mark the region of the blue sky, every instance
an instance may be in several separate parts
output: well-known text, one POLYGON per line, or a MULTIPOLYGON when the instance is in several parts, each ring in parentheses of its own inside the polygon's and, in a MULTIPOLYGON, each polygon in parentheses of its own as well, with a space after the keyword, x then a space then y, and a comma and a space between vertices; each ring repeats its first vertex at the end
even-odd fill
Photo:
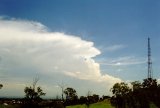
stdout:
MULTIPOLYGON (((0 12, 2 28, 5 23, 4 27, 11 27, 11 31, 14 27, 19 29, 23 27, 25 31, 31 31, 35 26, 35 31, 45 29, 44 31, 48 33, 44 40, 46 39, 53 39, 47 35, 52 34, 57 37, 63 38, 67 36, 71 45, 82 45, 84 48, 78 50, 78 54, 89 61, 87 66, 93 66, 99 65, 98 70, 99 78, 106 79, 105 81, 112 82, 112 80, 107 79, 106 75, 110 76, 114 78, 119 78, 115 81, 123 80, 121 81, 128 81, 141 80, 147 77, 147 38, 151 37, 151 44, 154 78, 160 79, 159 66, 159 48, 160 34, 159 30, 160 26, 160 1, 156 0, 153 1, 149 0, 78 0, 33 0, 0 0, 0 12), (63 34, 54 34, 57 32, 63 34), (71 40, 76 42, 72 44, 71 40), (77 37, 81 39, 74 39, 77 37)), ((8 61, 14 62, 11 67, 8 62, 1 62, 1 66, 13 69, 15 73, 5 70, 5 74, 1 71, 2 83, 7 83, 10 78, 11 82, 17 82, 21 81, 26 84, 33 80, 30 76, 39 75, 41 80, 40 83, 45 86, 55 85, 63 80, 65 82, 69 85, 78 89, 79 93, 85 95, 89 89, 90 90, 98 94, 109 94, 109 87, 106 87, 102 84, 99 89, 93 87, 96 82, 88 82, 88 80, 93 80, 88 77, 83 79, 83 75, 77 76, 85 70, 82 70, 84 64, 77 66, 79 70, 74 69, 74 65, 69 68, 61 69, 62 70, 71 70, 73 71, 64 75, 64 73, 58 74, 55 78, 55 73, 39 73, 38 68, 41 72, 42 70, 35 65, 35 59, 33 64, 28 65, 29 61, 25 64, 23 57, 18 61, 12 58, 20 56, 14 56, 10 53, 6 57, 8 61), (23 64, 20 69, 17 65, 13 65, 16 63, 23 64), (85 86, 88 88, 76 86, 79 84, 80 86, 85 86), (80 82, 86 83, 86 85, 82 85, 80 82), (77 71, 74 74, 73 69, 77 71), (14 78, 11 81, 10 77, 14 78)), ((39 60, 45 60, 45 64, 39 64, 45 68, 47 64, 53 63, 47 59, 54 55, 50 55, 39 60)), ((45 43, 44 46, 40 44, 36 44, 36 49, 40 46, 45 48, 38 53, 47 51, 45 49, 50 44, 45 43)), ((51 92, 52 86, 48 91, 51 95, 59 94, 57 87, 54 93, 51 92)), ((26 47, 28 49, 33 47, 27 45, 22 43, 26 38, 19 45, 26 47)), ((68 45, 65 40, 61 39, 60 43, 65 46, 68 45)), ((16 46, 17 53, 22 51, 17 49, 19 46, 13 42, 12 44, 16 46)), ((8 34, 14 34, 16 30, 5 34, 9 38, 8 34)), ((6 47, 6 49, 14 49, 7 46, 2 44, 1 47, 6 47)), ((49 50, 59 50, 56 48, 62 48, 56 46, 49 50)), ((58 54, 65 53, 65 50, 59 49, 60 50, 58 54)), ((72 57, 69 61, 74 64, 79 63, 72 60, 72 57)), ((24 56, 31 58, 35 56, 24 54, 24 56)), ((19 37, 14 36, 15 40, 17 41, 19 37)), ((8 86, 1 92, 4 93, 8 86)), ((7 90, 8 93, 13 94, 11 91, 7 90)), ((26 48, 20 48, 23 50, 26 48)), ((55 71, 57 68, 55 65, 55 71)), ((88 74, 87 72, 82 74, 88 74)), ((66 50, 71 53, 71 51, 66 50)), ((53 60, 57 58, 53 58, 53 60)))

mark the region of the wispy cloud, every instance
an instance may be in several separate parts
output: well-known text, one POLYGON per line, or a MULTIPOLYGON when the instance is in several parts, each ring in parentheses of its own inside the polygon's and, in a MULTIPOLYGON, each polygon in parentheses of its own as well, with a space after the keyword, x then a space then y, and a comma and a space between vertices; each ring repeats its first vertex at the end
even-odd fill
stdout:
MULTIPOLYGON (((100 68, 100 64, 96 62, 93 58, 102 53, 95 47, 93 42, 88 41, 84 40, 77 36, 64 34, 59 32, 49 32, 47 28, 42 24, 38 22, 19 20, 14 19, 10 20, 4 20, 3 17, 0 21, 0 51, 1 61, 0 63, 3 70, 0 72, 5 71, 5 75, 14 77, 18 78, 19 77, 24 80, 28 79, 36 73, 42 74, 51 78, 46 81, 53 79, 55 81, 64 80, 68 78, 73 78, 86 81, 86 83, 89 81, 103 84, 104 83, 108 83, 108 85, 112 85, 116 82, 118 82, 122 80, 109 75, 102 75, 100 68), (62 77, 64 79, 58 79, 62 77)), ((75 80, 71 83, 75 84, 75 80)), ((6 79, 2 81, 7 81, 6 79)))
POLYGON ((112 52, 123 49, 124 48, 126 48, 126 45, 118 44, 120 45, 115 45, 109 46, 104 49, 107 51, 112 52))
POLYGON ((117 66, 133 65, 143 64, 146 63, 146 59, 144 58, 137 58, 133 56, 125 56, 127 57, 122 57, 111 59, 106 60, 108 61, 100 62, 100 64, 104 65, 117 66))

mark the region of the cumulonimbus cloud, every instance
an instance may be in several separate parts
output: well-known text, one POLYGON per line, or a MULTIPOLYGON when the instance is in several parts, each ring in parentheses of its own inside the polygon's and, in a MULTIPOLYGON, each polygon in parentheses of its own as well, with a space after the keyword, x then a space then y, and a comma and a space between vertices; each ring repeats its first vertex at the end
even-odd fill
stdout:
POLYGON ((94 47, 94 43, 89 41, 83 40, 79 37, 58 32, 52 32, 48 31, 46 27, 42 24, 38 22, 29 21, 21 20, 12 20, 0 19, 0 53, 1 59, 0 64, 1 70, 6 72, 1 72, 1 76, 13 75, 14 78, 16 75, 20 75, 22 78, 31 75, 33 71, 35 71, 45 75, 54 76, 55 74, 64 75, 69 77, 73 77, 77 79, 98 82, 105 82, 111 84, 121 81, 121 79, 117 78, 107 75, 102 75, 100 71, 100 67, 98 63, 92 58, 95 57, 101 53, 98 49, 94 47))

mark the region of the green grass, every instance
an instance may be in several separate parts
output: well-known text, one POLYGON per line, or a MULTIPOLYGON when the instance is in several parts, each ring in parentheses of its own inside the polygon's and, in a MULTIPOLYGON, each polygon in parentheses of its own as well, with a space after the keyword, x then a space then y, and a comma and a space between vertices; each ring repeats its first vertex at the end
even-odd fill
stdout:
MULTIPOLYGON (((101 102, 95 103, 90 105, 89 108, 116 108, 112 106, 111 106, 110 102, 108 101, 110 100, 106 100, 101 102)), ((16 105, 12 106, 14 105, 6 105, 8 106, 2 105, 0 103, 0 108, 20 108, 20 107, 16 105)), ((88 107, 84 104, 82 105, 77 105, 71 106, 67 106, 67 108, 86 108, 88 107)), ((157 107, 156 107, 152 102, 150 105, 150 108, 159 108, 157 107)), ((47 106, 46 108, 48 108, 47 106)))
MULTIPOLYGON (((110 102, 107 100, 105 100, 105 101, 92 104, 91 104, 89 108, 116 108, 112 106, 111 106, 110 102)), ((77 105, 71 106, 67 106, 67 108, 86 108, 88 107, 84 104, 82 105, 77 105)), ((150 105, 150 108, 159 108, 157 107, 156 107, 152 102, 150 105)))
POLYGON ((158 108, 155 104, 151 103, 150 106, 150 108, 158 108))
MULTIPOLYGON (((107 100, 105 101, 96 103, 92 104, 91 104, 89 108, 116 108, 112 106, 111 106, 110 102, 107 100)), ((87 108, 85 104, 81 105, 77 105, 71 106, 67 106, 67 108, 87 108)))
POLYGON ((19 106, 15 105, 14 106, 12 105, 0 105, 0 108, 19 108, 19 106))

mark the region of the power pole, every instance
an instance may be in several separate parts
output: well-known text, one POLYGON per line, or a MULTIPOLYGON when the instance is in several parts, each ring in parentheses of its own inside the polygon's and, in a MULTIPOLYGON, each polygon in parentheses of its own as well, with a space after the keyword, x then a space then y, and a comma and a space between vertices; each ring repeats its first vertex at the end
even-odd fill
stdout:
POLYGON ((150 38, 148 38, 148 79, 152 79, 153 75, 152 70, 152 66, 151 53, 150 40, 150 38))

